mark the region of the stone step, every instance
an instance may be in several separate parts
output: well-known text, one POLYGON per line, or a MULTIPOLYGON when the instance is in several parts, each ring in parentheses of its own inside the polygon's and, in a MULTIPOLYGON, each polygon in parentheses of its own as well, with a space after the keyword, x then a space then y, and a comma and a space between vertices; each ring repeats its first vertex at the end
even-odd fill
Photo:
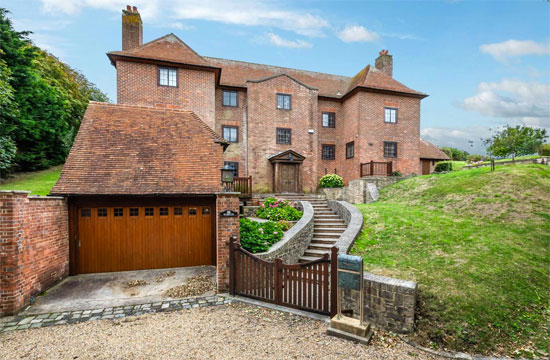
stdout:
POLYGON ((304 256, 318 257, 322 257, 326 254, 330 254, 330 252, 329 250, 325 250, 313 249, 309 248, 305 250, 304 256))
POLYGON ((323 256, 303 256, 299 258, 299 263, 304 263, 320 259, 323 256))
POLYGON ((314 226, 314 234, 317 233, 342 233, 347 229, 344 227, 339 228, 329 227, 320 227, 314 226))
POLYGON ((327 243, 324 243, 316 241, 314 242, 312 241, 309 245, 309 249, 327 250, 328 252, 333 247, 336 242, 332 241, 329 244, 328 240, 327 243))
POLYGON ((337 239, 333 238, 317 238, 313 237, 310 243, 311 244, 317 243, 318 244, 328 244, 333 245, 335 244, 337 239))
POLYGON ((314 223, 314 228, 321 228, 319 227, 328 228, 334 228, 343 229, 347 228, 347 226, 343 221, 341 222, 330 222, 314 223))
POLYGON ((334 211, 330 210, 315 210, 314 213, 314 215, 337 215, 334 211))
POLYGON ((313 238, 329 238, 338 239, 341 235, 343 233, 339 232, 320 232, 314 231, 313 236, 313 238))
POLYGON ((314 217, 314 224, 345 224, 345 222, 343 220, 330 218, 326 219, 320 218, 315 219, 314 217))
POLYGON ((314 221, 321 220, 340 220, 340 217, 337 215, 320 214, 318 215, 314 213, 314 221))

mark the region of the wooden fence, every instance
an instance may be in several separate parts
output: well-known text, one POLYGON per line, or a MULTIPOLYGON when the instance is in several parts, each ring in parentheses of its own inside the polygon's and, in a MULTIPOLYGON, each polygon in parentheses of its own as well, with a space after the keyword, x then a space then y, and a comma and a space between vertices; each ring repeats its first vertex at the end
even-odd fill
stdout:
POLYGON ((248 176, 250 177, 234 177, 231 190, 235 192, 239 192, 242 193, 238 196, 241 198, 252 198, 252 176, 248 176))
POLYGON ((360 163, 360 177, 369 176, 391 176, 393 171, 392 167, 393 163, 392 161, 384 162, 376 162, 372 161, 367 163, 360 163))
POLYGON ((334 316, 336 312, 337 266, 337 255, 338 251, 336 247, 332 247, 330 258, 327 253, 323 258, 306 263, 291 265, 283 264, 282 259, 276 259, 272 262, 266 261, 243 249, 232 239, 230 245, 230 293, 247 297, 275 304, 312 312, 334 316))

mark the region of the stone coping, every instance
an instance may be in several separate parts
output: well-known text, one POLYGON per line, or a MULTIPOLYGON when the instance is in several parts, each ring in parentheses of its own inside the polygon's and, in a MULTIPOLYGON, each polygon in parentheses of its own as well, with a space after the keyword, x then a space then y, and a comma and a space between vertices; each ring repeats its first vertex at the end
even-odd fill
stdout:
POLYGON ((413 281, 399 279, 388 277, 377 275, 368 272, 364 272, 364 280, 383 284, 393 286, 400 288, 403 292, 407 292, 407 293, 415 291, 417 287, 417 283, 413 281))
POLYGON ((303 228, 313 220, 313 213, 314 213, 312 205, 306 201, 299 201, 301 204, 303 210, 303 214, 300 220, 285 233, 283 238, 279 241, 270 247, 269 251, 254 254, 261 257, 268 256, 272 253, 280 249, 289 243, 296 235, 300 233, 303 228))
POLYGON ((0 190, 0 193, 5 193, 22 194, 30 194, 31 192, 32 191, 16 190, 0 190))
POLYGON ((345 201, 332 200, 328 200, 328 206, 332 209, 337 212, 340 217, 343 218, 347 226, 346 230, 342 234, 335 244, 338 248, 340 253, 347 254, 353 245, 357 236, 358 236, 361 231, 363 224, 363 215, 358 209, 351 204, 345 201))
POLYGON ((233 300, 223 295, 213 295, 211 296, 202 296, 179 299, 175 299, 143 304, 122 306, 66 312, 48 313, 24 316, 14 316, 0 320, 0 333, 19 330, 77 323, 96 320, 115 320, 126 317, 142 315, 148 313, 175 311, 194 308, 222 305, 230 303, 233 300))

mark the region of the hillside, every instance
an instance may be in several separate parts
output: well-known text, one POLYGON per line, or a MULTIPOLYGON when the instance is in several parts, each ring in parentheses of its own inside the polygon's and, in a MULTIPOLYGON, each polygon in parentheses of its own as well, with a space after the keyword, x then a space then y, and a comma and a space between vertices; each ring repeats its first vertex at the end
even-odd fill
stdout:
POLYGON ((416 340, 430 347, 439 347, 476 353, 536 356, 550 352, 548 336, 550 289, 549 283, 550 243, 550 167, 539 165, 520 165, 516 166, 499 166, 493 174, 486 168, 410 178, 382 190, 379 202, 358 206, 365 216, 364 230, 353 251, 364 257, 366 270, 378 274, 418 281, 421 290, 416 340))

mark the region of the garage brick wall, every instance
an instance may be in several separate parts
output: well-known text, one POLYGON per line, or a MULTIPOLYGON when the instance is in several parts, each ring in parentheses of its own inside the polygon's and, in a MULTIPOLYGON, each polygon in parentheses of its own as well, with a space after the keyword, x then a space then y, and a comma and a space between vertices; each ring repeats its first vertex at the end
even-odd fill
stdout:
POLYGON ((240 242, 239 221, 239 217, 221 217, 220 212, 227 210, 232 210, 239 213, 239 199, 237 193, 220 193, 217 197, 216 205, 217 227, 217 281, 218 292, 227 292, 229 289, 229 260, 230 252, 229 243, 231 236, 236 236, 238 242, 240 242))
POLYGON ((65 199, 61 198, 28 196, 28 192, 8 191, 0 191, 0 316, 14 313, 30 304, 30 298, 41 293, 68 275, 69 260, 68 211, 65 199))

